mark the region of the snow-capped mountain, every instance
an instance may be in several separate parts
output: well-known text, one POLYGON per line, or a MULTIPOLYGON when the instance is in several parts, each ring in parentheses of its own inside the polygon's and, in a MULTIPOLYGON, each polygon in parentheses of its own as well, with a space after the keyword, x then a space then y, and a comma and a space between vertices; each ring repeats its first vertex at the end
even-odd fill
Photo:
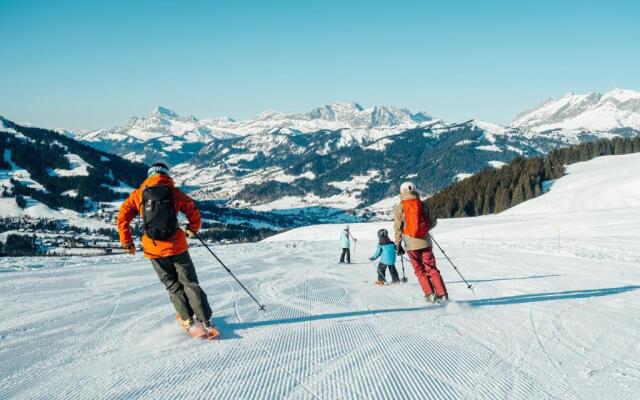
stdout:
POLYGON ((248 120, 238 121, 228 117, 213 119, 198 119, 192 116, 182 117, 173 111, 163 107, 158 107, 147 117, 135 117, 123 126, 107 129, 74 132, 66 131, 61 132, 106 151, 114 152, 132 160, 148 162, 163 159, 174 164, 185 160, 196 154, 204 144, 221 139, 231 139, 242 136, 266 133, 274 131, 302 133, 357 129, 357 135, 375 138, 400 132, 432 120, 426 112, 413 113, 406 109, 384 106, 377 106, 365 108, 356 103, 344 103, 340 102, 315 108, 307 113, 291 114, 268 111, 248 120))
POLYGON ((175 138, 187 142, 206 142, 216 138, 223 138, 233 136, 228 132, 216 130, 215 120, 207 120, 201 121, 192 116, 182 117, 173 111, 163 107, 157 107, 145 118, 134 117, 123 126, 113 128, 82 132, 76 135, 78 139, 91 142, 104 141, 147 141, 164 138, 175 138))
POLYGON ((124 127, 76 134, 85 143, 130 159, 151 162, 162 160, 171 163, 176 180, 200 200, 215 200, 260 210, 309 208, 321 206, 344 210, 360 207, 372 207, 396 193, 398 184, 407 179, 413 180, 427 193, 433 193, 484 168, 497 168, 516 157, 544 155, 553 148, 581 143, 585 141, 616 136, 636 136, 640 127, 637 123, 640 93, 617 89, 606 94, 568 95, 558 100, 550 100, 534 110, 523 113, 508 127, 478 120, 452 124, 434 118, 423 112, 413 113, 406 109, 382 106, 364 107, 356 103, 336 103, 319 107, 305 113, 291 114, 264 112, 252 119, 237 122, 229 117, 199 120, 192 116, 182 117, 165 108, 157 108, 149 117, 133 119, 124 127))
POLYGON ((627 128, 640 129, 640 92, 622 89, 614 89, 604 94, 593 92, 581 95, 569 93, 558 99, 549 99, 534 109, 526 111, 518 115, 512 124, 513 127, 534 130, 539 132, 557 129, 571 131, 609 131, 621 128, 627 128))
POLYGON ((236 136, 232 133, 217 126, 226 124, 227 119, 211 120, 199 120, 193 116, 181 117, 171 110, 163 107, 158 107, 145 117, 133 117, 124 125, 115 128, 72 132, 64 130, 59 132, 91 145, 101 150, 118 154, 133 161, 145 162, 150 160, 161 159, 169 160, 174 162, 184 160, 196 154, 203 144, 215 139, 224 139, 236 136))
POLYGON ((284 128, 303 133, 314 132, 322 130, 359 129, 373 130, 380 129, 393 129, 397 130, 433 119, 427 113, 421 112, 414 114, 409 110, 385 106, 377 106, 365 108, 359 104, 351 102, 339 102, 318 107, 306 113, 292 114, 285 114, 280 112, 268 111, 261 113, 257 117, 243 121, 237 121, 230 119, 207 120, 219 129, 241 135, 256 134, 284 128))
POLYGON ((358 129, 296 133, 285 129, 224 140, 215 140, 203 147, 197 156, 187 162, 174 166, 172 171, 177 181, 192 189, 192 195, 200 199, 230 200, 237 206, 250 206, 261 210, 278 209, 293 209, 320 205, 342 209, 352 209, 373 204, 395 194, 401 182, 408 179, 415 181, 426 193, 431 193, 484 168, 496 168, 518 156, 531 156, 544 154, 552 148, 572 143, 554 135, 543 135, 480 121, 451 124, 433 120, 392 135, 381 136, 361 135, 358 129))
MULTIPOLYGON (((0 233, 20 227, 22 222, 28 221, 27 228, 38 235, 40 241, 60 243, 72 239, 79 229, 104 230, 97 235, 108 241, 119 205, 147 176, 148 166, 130 161, 116 155, 100 151, 52 130, 23 126, 0 117, 0 233), (51 239, 51 230, 65 231, 64 241, 61 235, 51 239)), ((226 207, 218 202, 199 202, 200 210, 209 228, 217 229, 216 239, 243 240, 260 238, 267 232, 295 226, 341 220, 350 221, 355 218, 342 212, 318 213, 294 218, 273 213, 226 207)), ((59 251, 42 242, 47 251, 59 251)))

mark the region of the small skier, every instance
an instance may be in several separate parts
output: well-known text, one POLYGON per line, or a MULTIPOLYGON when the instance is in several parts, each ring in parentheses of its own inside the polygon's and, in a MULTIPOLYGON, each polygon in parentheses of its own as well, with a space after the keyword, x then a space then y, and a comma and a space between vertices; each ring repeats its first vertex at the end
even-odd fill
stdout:
POLYGON ((388 231, 385 229, 380 229, 377 234, 379 241, 375 253, 368 260, 373 261, 380 257, 380 261, 377 268, 377 278, 376 285, 384 285, 386 282, 386 269, 388 268, 392 279, 392 283, 399 283, 400 279, 395 265, 396 257, 396 251, 394 242, 391 241, 388 235, 388 231))
POLYGON ((427 205, 421 200, 414 184, 410 182, 404 182, 400 188, 400 202, 394 210, 394 227, 396 248, 398 255, 402 256, 405 252, 402 245, 403 235, 405 240, 408 255, 426 299, 431 303, 448 301, 448 293, 441 275, 436 266, 436 260, 432 250, 432 245, 429 233, 437 224, 437 219, 432 216, 427 205))
POLYGON ((351 263, 350 239, 354 239, 352 240, 357 243, 357 239, 350 233, 349 225, 346 225, 340 235, 340 238, 342 250, 339 263, 345 263, 345 255, 346 257, 346 263, 351 263))
POLYGON ((155 163, 148 169, 148 177, 139 188, 134 190, 121 206, 117 220, 119 236, 124 252, 134 256, 136 250, 129 225, 136 215, 141 214, 144 232, 142 242, 145 257, 149 258, 160 280, 164 285, 177 312, 176 318, 190 335, 213 338, 219 334, 211 322, 212 312, 206 295, 199 284, 194 265, 190 257, 186 236, 193 236, 201 227, 201 216, 193 200, 173 185, 174 181, 169 175, 169 169, 165 163, 155 163), (185 232, 178 227, 177 214, 182 212, 190 222, 185 232), (194 314, 198 322, 194 322, 194 314))

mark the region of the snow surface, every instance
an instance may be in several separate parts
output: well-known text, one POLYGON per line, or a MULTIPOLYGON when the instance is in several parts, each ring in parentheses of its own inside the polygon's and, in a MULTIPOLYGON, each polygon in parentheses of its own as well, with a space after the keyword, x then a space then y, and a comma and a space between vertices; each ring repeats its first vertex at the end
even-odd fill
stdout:
POLYGON ((502 149, 499 147, 495 145, 483 145, 481 146, 476 146, 476 149, 486 151, 498 152, 502 152, 502 149))
POLYGON ((461 181, 470 177, 474 175, 473 173, 459 173, 454 176, 455 181, 461 181))
POLYGON ((68 169, 70 170, 58 168, 54 170, 49 170, 49 175, 52 176, 66 177, 71 176, 88 176, 89 172, 88 168, 92 166, 85 161, 79 156, 74 154, 66 154, 65 156, 68 160, 72 169, 68 169))
POLYGON ((492 167, 498 169, 507 164, 507 163, 501 161, 493 160, 491 161, 489 161, 488 164, 492 167))
POLYGON ((407 263, 407 285, 374 287, 375 268, 365 260, 375 249, 375 232, 382 227, 390 228, 389 222, 350 225, 359 240, 353 249, 355 265, 337 265, 340 225, 323 225, 292 230, 256 244, 215 246, 214 250, 267 307, 264 314, 201 247, 191 249, 200 280, 214 308, 214 320, 223 332, 220 341, 208 342, 189 339, 177 326, 168 297, 147 259, 119 255, 91 258, 28 258, 0 259, 0 398, 23 399, 41 398, 302 399, 454 399, 461 398, 518 399, 541 398, 578 399, 636 399, 640 389, 640 269, 640 205, 638 201, 637 156, 605 157, 574 166, 526 211, 523 205, 500 215, 440 221, 433 234, 475 289, 469 291, 438 250, 438 264, 454 301, 445 307, 426 304, 407 263), (565 200, 573 190, 573 199, 584 198, 592 182, 598 182, 602 193, 592 204, 565 200), (634 170, 610 175, 613 170, 634 170))
POLYGON ((544 213, 561 213, 583 211, 605 211, 615 209, 625 210, 640 208, 640 153, 619 156, 605 156, 596 158, 587 162, 576 163, 567 167, 567 175, 553 182, 549 193, 521 204, 506 211, 505 214, 544 213))

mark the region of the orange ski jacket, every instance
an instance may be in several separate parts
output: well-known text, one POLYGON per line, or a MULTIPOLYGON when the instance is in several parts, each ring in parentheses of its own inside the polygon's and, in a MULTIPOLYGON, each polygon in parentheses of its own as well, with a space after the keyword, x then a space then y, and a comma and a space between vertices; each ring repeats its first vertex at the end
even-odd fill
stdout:
MULTIPOLYGON (((139 188, 134 190, 121 206, 117 219, 117 226, 121 244, 125 246, 133 243, 130 227, 131 221, 141 212, 142 206, 142 194, 145 188, 152 186, 161 185, 169 186, 173 188, 174 205, 176 213, 181 212, 185 215, 189 222, 189 229, 196 232, 200 229, 202 222, 200 213, 192 199, 175 187, 172 177, 162 174, 156 174, 146 179, 139 188)), ((180 254, 188 250, 188 246, 185 233, 182 229, 178 229, 172 238, 168 240, 152 240, 143 233, 142 240, 142 244, 145 258, 156 258, 172 256, 180 254)))

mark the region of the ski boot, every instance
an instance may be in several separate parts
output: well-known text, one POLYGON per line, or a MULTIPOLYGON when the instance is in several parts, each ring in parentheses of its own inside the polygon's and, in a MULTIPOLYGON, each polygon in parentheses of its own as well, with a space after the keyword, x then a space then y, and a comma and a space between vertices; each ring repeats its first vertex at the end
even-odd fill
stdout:
POLYGON ((176 314, 176 319, 180 324, 183 329, 188 332, 193 327, 194 323, 194 322, 192 318, 185 320, 182 319, 179 314, 176 314))
POLYGON ((431 303, 433 304, 435 303, 437 298, 435 294, 431 293, 433 294, 425 295, 426 300, 431 303))
POLYGON ((443 296, 437 296, 436 299, 437 302, 443 304, 449 302, 449 298, 448 294, 444 294, 443 296))
POLYGON ((184 320, 177 314, 176 319, 180 324, 183 329, 193 338, 205 338, 207 334, 202 325, 197 323, 191 318, 184 320))
POLYGON ((204 321, 206 322, 202 322, 202 326, 206 333, 206 338, 211 340, 219 336, 220 334, 216 327, 209 321, 204 321))
POLYGON ((377 280, 375 283, 375 284, 380 286, 384 286, 386 282, 383 280, 377 280))

